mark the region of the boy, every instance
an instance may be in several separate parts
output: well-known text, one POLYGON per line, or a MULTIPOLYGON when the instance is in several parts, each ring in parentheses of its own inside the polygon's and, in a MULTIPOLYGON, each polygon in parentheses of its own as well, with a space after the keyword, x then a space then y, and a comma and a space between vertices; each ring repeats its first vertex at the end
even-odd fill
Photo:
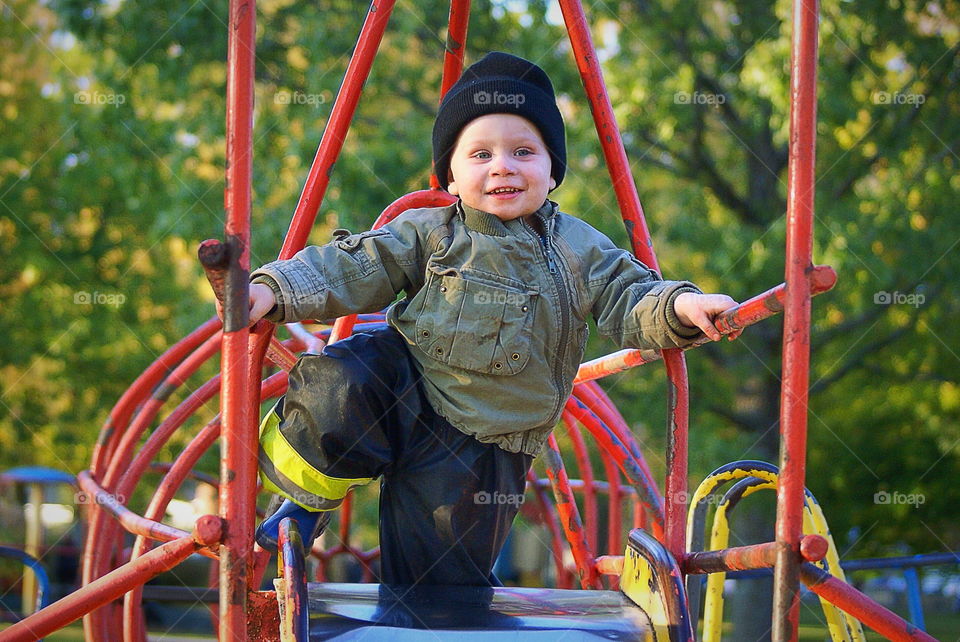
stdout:
POLYGON ((711 319, 736 303, 726 295, 704 295, 690 282, 665 281, 586 223, 562 213, 546 196, 562 182, 566 167, 564 128, 549 77, 532 62, 496 51, 468 68, 442 101, 433 130, 434 163, 441 185, 460 200, 452 206, 407 211, 379 230, 338 237, 327 246, 306 248, 290 260, 271 263, 252 273, 250 318, 284 322, 380 310, 389 304, 386 328, 361 333, 301 358, 289 376, 289 389, 261 425, 260 467, 265 486, 288 500, 259 526, 256 539, 267 548, 275 547, 279 520, 289 515, 298 521, 308 547, 350 488, 382 477, 380 508, 381 581, 387 584, 497 585, 492 568, 523 498, 526 471, 559 418, 584 352, 588 315, 622 347, 686 347, 701 336, 720 339, 711 319))

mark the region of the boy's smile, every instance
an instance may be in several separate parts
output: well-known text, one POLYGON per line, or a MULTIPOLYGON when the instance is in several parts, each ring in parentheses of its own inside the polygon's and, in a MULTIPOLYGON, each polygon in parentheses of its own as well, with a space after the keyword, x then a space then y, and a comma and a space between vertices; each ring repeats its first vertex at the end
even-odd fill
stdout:
POLYGON ((551 175, 552 160, 540 133, 530 121, 517 115, 496 113, 484 115, 473 120, 461 131, 450 160, 450 172, 452 177, 447 190, 452 194, 459 196, 466 205, 492 214, 504 221, 526 216, 535 212, 543 205, 548 193, 557 184, 551 175))

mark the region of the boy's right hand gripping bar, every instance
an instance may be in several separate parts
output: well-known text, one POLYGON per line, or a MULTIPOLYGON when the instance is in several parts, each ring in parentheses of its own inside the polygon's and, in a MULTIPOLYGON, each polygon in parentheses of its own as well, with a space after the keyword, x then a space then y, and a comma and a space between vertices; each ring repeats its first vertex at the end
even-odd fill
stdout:
MULTIPOLYGON (((224 304, 227 273, 230 257, 227 245, 216 239, 207 239, 201 243, 198 249, 198 256, 207 278, 221 306, 224 304)), ((286 371, 290 370, 296 362, 296 356, 275 338, 271 337, 266 356, 276 365, 286 371)), ((262 319, 254 327, 255 331, 259 324, 270 323, 262 319)))
MULTIPOLYGON (((747 300, 718 315, 714 323, 720 334, 726 335, 783 311, 786 292, 786 283, 781 284, 747 300)), ((627 349, 581 364, 574 383, 580 383, 601 378, 640 365, 661 359, 661 350, 647 350, 627 349)), ((833 267, 823 265, 811 267, 810 282, 810 295, 815 296, 832 289, 838 279, 833 267)), ((698 346, 709 342, 708 338, 704 337, 686 349, 698 346)))

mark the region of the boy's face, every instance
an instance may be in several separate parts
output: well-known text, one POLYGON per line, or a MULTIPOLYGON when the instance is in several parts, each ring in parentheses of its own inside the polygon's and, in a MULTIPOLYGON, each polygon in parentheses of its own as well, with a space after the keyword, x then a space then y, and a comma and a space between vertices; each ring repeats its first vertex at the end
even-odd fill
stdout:
POLYGON ((525 118, 511 114, 489 114, 473 119, 460 133, 450 161, 450 182, 447 190, 452 194, 459 196, 466 205, 492 214, 505 221, 533 214, 542 206, 550 189, 557 185, 551 176, 552 160, 538 129, 525 118))

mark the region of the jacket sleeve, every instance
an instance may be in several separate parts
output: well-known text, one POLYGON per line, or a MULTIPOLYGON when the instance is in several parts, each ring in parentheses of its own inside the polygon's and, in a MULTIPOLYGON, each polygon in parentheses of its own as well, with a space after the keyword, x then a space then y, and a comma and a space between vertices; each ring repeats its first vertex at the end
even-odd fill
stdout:
POLYGON ((377 311, 392 303, 398 293, 417 281, 421 250, 417 227, 408 217, 401 217, 382 228, 357 234, 343 233, 326 245, 307 247, 290 259, 266 264, 251 274, 251 282, 267 284, 273 290, 278 305, 264 317, 276 323, 287 323, 308 319, 326 319, 350 314, 377 311))
POLYGON ((702 335, 700 329, 685 327, 676 317, 673 302, 683 292, 701 292, 693 283, 686 281, 666 281, 628 252, 614 245, 607 237, 595 231, 598 239, 589 252, 590 256, 585 262, 587 290, 593 295, 591 312, 601 334, 610 338, 622 348, 654 349, 659 348, 682 348, 691 344, 702 335))

